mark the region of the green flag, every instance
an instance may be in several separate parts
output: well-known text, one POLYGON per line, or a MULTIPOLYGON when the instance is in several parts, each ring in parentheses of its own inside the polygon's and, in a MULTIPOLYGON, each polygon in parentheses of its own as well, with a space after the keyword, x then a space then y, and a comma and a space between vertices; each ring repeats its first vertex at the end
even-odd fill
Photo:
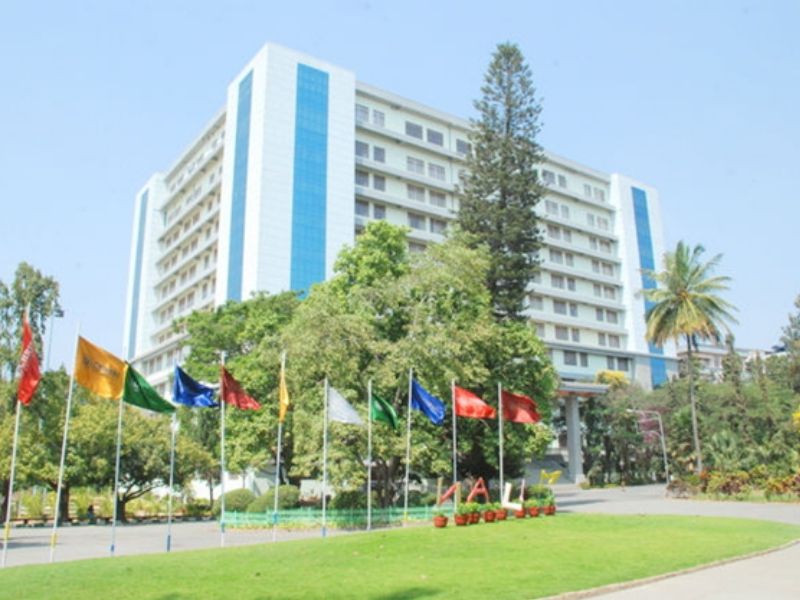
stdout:
POLYGON ((398 426, 398 417, 396 412, 390 403, 373 393, 371 400, 371 416, 374 421, 381 421, 389 425, 396 430, 398 426))
POLYGON ((162 413, 169 413, 175 411, 175 407, 160 396, 141 374, 134 370, 132 366, 128 365, 125 381, 124 392, 122 400, 130 404, 152 411, 162 413))

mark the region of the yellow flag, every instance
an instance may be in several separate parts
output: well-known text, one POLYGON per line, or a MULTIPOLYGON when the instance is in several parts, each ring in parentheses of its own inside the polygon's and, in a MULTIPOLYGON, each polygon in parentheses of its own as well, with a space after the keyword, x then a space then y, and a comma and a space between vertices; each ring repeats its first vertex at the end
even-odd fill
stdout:
POLYGON ((123 394, 125 381, 126 363, 119 358, 101 348, 94 345, 79 336, 75 367, 75 379, 81 385, 101 397, 112 399, 119 399, 123 394))
POLYGON ((289 407, 289 396, 285 378, 285 364, 282 363, 280 374, 279 393, 279 422, 283 423, 285 419, 286 413, 289 407))

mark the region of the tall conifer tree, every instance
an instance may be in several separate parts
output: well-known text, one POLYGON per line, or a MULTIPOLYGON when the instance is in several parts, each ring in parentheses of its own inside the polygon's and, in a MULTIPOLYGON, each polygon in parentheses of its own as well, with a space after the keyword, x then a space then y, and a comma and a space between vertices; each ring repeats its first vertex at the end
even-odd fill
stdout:
POLYGON ((537 176, 536 166, 543 161, 543 151, 535 140, 540 128, 538 120, 541 110, 532 81, 531 71, 518 47, 511 43, 498 44, 484 78, 480 99, 473 103, 480 116, 472 122, 471 150, 467 158, 467 168, 459 184, 460 208, 457 221, 461 229, 475 236, 476 243, 488 245, 492 260, 486 283, 491 293, 495 316, 501 320, 521 320, 527 287, 538 268, 538 256, 541 240, 535 208, 544 193, 537 176))

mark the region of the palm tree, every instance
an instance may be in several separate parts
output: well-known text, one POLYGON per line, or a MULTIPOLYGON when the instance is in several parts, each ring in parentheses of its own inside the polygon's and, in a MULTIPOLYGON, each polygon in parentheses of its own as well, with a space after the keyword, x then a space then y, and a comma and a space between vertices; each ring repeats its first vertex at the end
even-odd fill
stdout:
POLYGON ((702 463, 694 389, 694 375, 692 365, 692 348, 697 346, 697 338, 713 340, 719 342, 722 336, 721 329, 729 330, 726 322, 737 323, 731 312, 736 308, 716 294, 728 290, 729 277, 712 275, 722 256, 717 255, 707 262, 702 262, 701 257, 705 250, 700 244, 692 248, 680 241, 675 252, 666 252, 664 256, 664 270, 660 272, 645 271, 644 276, 657 282, 657 287, 643 290, 644 297, 650 301, 646 314, 647 329, 646 338, 655 345, 662 347, 667 340, 674 340, 677 344, 685 338, 687 348, 689 391, 695 454, 698 474, 702 471, 702 463))

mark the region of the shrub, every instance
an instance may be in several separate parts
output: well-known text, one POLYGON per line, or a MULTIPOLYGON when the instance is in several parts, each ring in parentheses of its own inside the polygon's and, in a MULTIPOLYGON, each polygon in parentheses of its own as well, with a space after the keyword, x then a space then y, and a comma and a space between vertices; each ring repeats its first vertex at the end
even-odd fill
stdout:
MULTIPOLYGON (((238 489, 228 492, 224 495, 225 499, 225 505, 226 511, 235 512, 244 512, 247 508, 255 499, 255 495, 250 490, 244 489, 238 489)), ((219 497, 214 503, 213 513, 215 516, 219 515, 221 509, 219 497)))
POLYGON ((706 489, 706 493, 721 495, 735 495, 749 490, 750 475, 745 471, 737 471, 732 473, 711 472, 706 489))
MULTIPOLYGON (((298 507, 299 503, 300 492, 298 487, 293 485, 282 485, 279 487, 278 500, 278 508, 282 510, 298 507)), ((274 488, 271 488, 250 503, 247 507, 247 512, 252 513, 258 513, 271 512, 274 507, 274 488)))
POLYGON ((201 500, 191 500, 184 503, 183 511, 186 516, 195 518, 204 516, 211 513, 211 503, 201 500))
POLYGON ((764 488, 769 478, 769 471, 767 466, 763 464, 759 464, 749 471, 749 478, 752 485, 758 488, 764 488))
POLYGON ((538 500, 548 502, 554 500, 554 494, 552 489, 548 486, 544 484, 535 484, 527 487, 525 495, 527 499, 538 500))
POLYGON ((416 490, 410 490, 408 496, 408 506, 429 506, 435 504, 437 500, 435 493, 426 493, 416 490))
MULTIPOLYGON (((367 509, 367 500, 365 490, 352 489, 350 490, 342 490, 337 492, 330 502, 330 508, 335 509, 367 509)), ((373 507, 378 506, 376 494, 373 491, 372 503, 373 507)))

